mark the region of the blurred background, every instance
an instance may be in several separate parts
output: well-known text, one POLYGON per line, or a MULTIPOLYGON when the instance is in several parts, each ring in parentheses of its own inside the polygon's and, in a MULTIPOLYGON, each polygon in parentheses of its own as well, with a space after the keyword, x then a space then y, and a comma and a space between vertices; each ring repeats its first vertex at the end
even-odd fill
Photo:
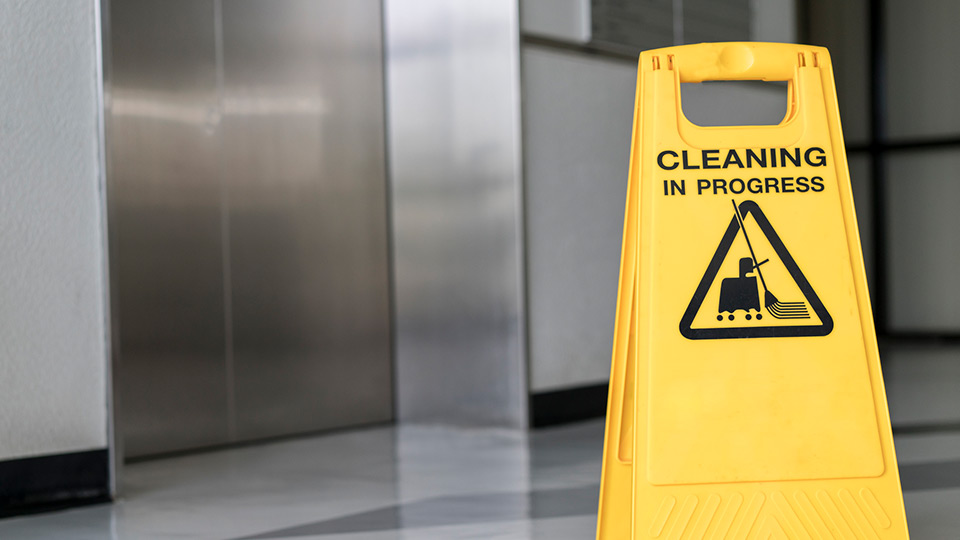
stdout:
MULTIPOLYGON (((458 526, 430 521, 443 497, 476 495, 447 488, 471 466, 497 493, 506 490, 524 528, 504 534, 559 539, 568 526, 591 531, 607 392, 638 56, 640 50, 703 41, 779 41, 827 46, 831 53, 897 451, 941 464, 920 470, 955 498, 942 499, 921 481, 907 511, 928 518, 928 538, 943 538, 946 499, 960 503, 960 295, 955 272, 959 264, 960 74, 957 43, 960 9, 949 0, 58 0, 40 3, 0 0, 0 225, 4 263, 0 268, 0 516, 120 499, 113 507, 50 521, 0 521, 0 536, 45 538, 76 530, 135 538, 246 535, 327 516, 326 525, 299 534, 381 536, 330 519, 393 504, 393 528, 458 526), (238 468, 261 480, 242 491, 296 494, 316 504, 284 513, 250 523, 210 510, 216 521, 172 532, 154 522, 158 505, 173 522, 205 504, 228 508, 238 468), (376 494, 342 503, 356 482, 320 494, 341 464, 376 494), (433 472, 429 467, 457 455, 474 465, 433 472), (278 472, 270 464, 291 459, 304 469, 278 472), (189 499, 208 486, 219 495, 189 499)), ((698 124, 778 123, 786 108, 785 85, 706 83, 683 86, 684 109, 698 124)))

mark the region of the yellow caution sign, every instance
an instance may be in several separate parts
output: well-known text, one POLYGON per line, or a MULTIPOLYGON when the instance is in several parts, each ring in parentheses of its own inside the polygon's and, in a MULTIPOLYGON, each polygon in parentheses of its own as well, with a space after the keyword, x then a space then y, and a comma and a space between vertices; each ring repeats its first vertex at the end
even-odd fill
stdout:
POLYGON ((598 531, 599 539, 906 539, 908 535, 829 57, 825 48, 766 43, 711 43, 646 51, 640 57, 604 455, 598 531), (682 82, 743 79, 789 81, 788 113, 779 125, 700 128, 684 118, 679 94, 682 82))

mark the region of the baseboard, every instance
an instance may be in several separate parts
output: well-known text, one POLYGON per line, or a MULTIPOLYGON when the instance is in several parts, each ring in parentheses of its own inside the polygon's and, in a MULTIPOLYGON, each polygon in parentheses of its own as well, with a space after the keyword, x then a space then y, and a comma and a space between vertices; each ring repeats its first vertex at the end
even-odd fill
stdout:
POLYGON ((608 392, 608 384, 602 383, 593 385, 543 392, 533 393, 530 400, 530 419, 531 427, 536 428, 547 427, 597 418, 605 417, 608 392))
POLYGON ((0 517, 48 511, 95 503, 110 501, 109 480, 109 455, 107 449, 96 450, 17 459, 0 462, 0 517))

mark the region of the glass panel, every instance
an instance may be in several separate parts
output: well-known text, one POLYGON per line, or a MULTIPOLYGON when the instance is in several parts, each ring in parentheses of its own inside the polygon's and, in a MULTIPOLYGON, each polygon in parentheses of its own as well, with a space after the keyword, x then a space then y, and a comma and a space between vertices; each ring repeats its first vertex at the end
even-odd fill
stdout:
POLYGON ((889 138, 930 137, 960 134, 960 77, 960 72, 956 68, 960 59, 960 8, 954 0, 918 0, 910 2, 886 2, 886 18, 887 80, 886 129, 889 138))
POLYGON ((960 265, 960 242, 956 239, 960 227, 960 213, 957 209, 957 202, 960 198, 960 179, 957 172, 960 167, 960 150, 920 151, 890 154, 887 159, 888 186, 888 252, 885 257, 889 268, 890 325, 894 330, 937 331, 960 331, 960 285, 957 278, 960 265))
POLYGON ((869 136, 869 99, 868 16, 866 0, 854 0, 839 2, 832 0, 809 0, 809 40, 811 44, 827 47, 831 55, 845 140, 848 145, 866 143, 869 136))
MULTIPOLYGON (((884 363, 883 370, 892 423, 898 425, 953 423, 960 421, 960 394, 957 390, 960 385, 960 349, 954 346, 924 346, 901 344, 891 344, 884 348, 884 363)), ((899 455, 901 450, 899 440, 896 448, 899 455)))

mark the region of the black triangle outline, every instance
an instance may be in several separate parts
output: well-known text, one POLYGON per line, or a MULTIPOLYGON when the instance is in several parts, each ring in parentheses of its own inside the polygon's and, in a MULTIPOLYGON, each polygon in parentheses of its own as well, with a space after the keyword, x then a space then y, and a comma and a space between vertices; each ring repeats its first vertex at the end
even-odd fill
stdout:
POLYGON ((737 217, 733 216, 730 223, 693 296, 680 322, 680 333, 688 339, 724 339, 743 338, 827 336, 833 329, 833 321, 830 315, 777 234, 757 203, 751 200, 747 200, 739 204, 740 214, 744 219, 750 213, 814 311, 822 322, 819 326, 779 326, 693 329, 691 326, 740 228, 737 217))

